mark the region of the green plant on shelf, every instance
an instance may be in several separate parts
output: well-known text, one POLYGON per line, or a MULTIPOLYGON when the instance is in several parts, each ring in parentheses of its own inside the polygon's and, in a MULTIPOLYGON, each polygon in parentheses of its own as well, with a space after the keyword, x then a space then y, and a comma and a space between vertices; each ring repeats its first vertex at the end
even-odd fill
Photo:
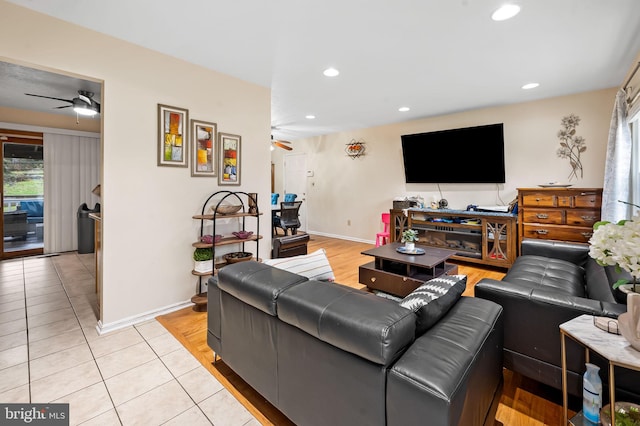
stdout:
POLYGON ((194 261, 208 261, 213 259, 213 252, 211 249, 207 248, 197 248, 194 250, 193 257, 194 261))

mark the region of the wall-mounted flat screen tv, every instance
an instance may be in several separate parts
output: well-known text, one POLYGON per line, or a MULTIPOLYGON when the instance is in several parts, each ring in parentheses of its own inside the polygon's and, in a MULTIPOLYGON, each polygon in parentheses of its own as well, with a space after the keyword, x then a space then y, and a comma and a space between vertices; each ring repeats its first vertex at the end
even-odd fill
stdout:
POLYGON ((406 183, 505 183, 504 142, 503 123, 406 135, 401 136, 403 158, 406 183))

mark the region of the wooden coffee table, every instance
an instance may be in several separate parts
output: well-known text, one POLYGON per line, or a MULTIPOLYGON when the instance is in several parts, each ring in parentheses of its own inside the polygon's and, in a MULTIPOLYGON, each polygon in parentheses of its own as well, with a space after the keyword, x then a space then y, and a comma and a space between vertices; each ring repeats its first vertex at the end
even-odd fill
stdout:
POLYGON ((373 256, 375 261, 359 266, 359 283, 366 285, 369 289, 383 291, 403 298, 426 281, 447 274, 456 274, 458 270, 457 265, 445 263, 448 258, 456 254, 456 251, 427 247, 419 247, 425 250, 425 254, 417 255, 409 255, 400 253, 395 250, 403 245, 399 243, 392 243, 364 251, 360 254, 373 256))

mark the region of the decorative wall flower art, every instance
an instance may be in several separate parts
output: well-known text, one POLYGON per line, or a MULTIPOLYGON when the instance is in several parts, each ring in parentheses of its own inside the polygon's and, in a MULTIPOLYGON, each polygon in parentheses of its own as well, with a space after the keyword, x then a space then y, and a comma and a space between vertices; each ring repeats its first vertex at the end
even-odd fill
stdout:
POLYGON ((583 166, 581 160, 581 154, 586 151, 587 147, 584 138, 580 136, 576 136, 576 129, 581 119, 574 114, 570 114, 562 119, 561 124, 563 128, 559 131, 557 135, 560 140, 560 147, 557 151, 557 156, 561 158, 568 158, 572 170, 567 179, 571 180, 578 177, 583 178, 583 166))

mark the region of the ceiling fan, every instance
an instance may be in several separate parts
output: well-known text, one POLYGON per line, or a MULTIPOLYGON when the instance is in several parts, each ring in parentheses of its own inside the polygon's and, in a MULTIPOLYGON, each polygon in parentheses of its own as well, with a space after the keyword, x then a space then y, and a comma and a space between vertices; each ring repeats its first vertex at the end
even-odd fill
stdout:
POLYGON ((272 147, 278 147, 284 149, 290 152, 293 148, 287 144, 291 144, 291 142, 290 141, 274 139, 273 135, 271 135, 271 143, 272 147))
POLYGON ((65 99, 35 94, 25 93, 25 95, 68 102, 71 105, 65 105, 56 107, 53 109, 60 109, 72 107, 75 112, 81 115, 90 116, 94 116, 100 112, 100 105, 97 101, 93 100, 94 93, 82 90, 78 90, 78 97, 71 99, 65 99))

